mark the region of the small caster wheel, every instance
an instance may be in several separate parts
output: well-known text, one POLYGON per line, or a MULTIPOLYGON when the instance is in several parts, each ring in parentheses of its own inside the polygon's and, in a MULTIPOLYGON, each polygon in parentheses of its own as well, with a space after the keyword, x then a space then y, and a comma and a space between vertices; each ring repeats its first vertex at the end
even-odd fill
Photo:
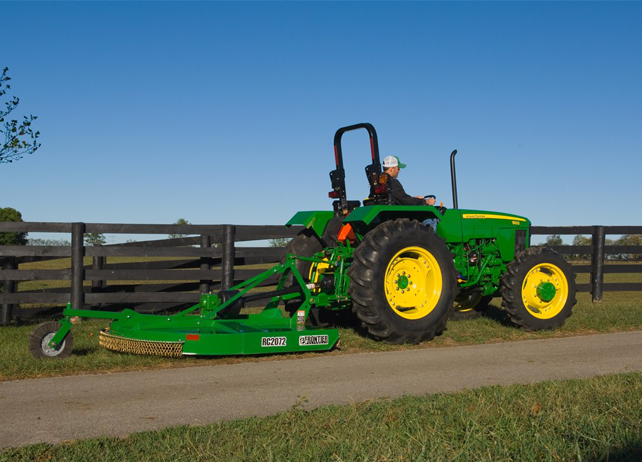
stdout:
POLYGON ((54 348, 48 344, 60 328, 60 323, 53 321, 39 324, 29 336, 28 347, 30 353, 33 357, 38 359, 43 358, 65 358, 71 355, 73 347, 73 336, 71 331, 66 335, 61 344, 54 348))

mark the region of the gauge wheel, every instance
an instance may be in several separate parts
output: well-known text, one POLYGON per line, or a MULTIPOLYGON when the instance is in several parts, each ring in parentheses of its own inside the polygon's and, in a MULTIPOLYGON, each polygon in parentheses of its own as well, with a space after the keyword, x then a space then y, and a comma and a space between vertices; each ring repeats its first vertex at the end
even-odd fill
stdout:
POLYGON ((502 278, 501 290, 503 307, 508 312, 513 323, 527 331, 548 330, 560 327, 572 313, 572 309, 576 302, 576 290, 575 275, 570 264, 563 259, 560 255, 551 249, 544 247, 532 247, 519 254, 515 260, 508 265, 507 271, 502 278))
POLYGON ((50 321, 38 325, 30 335, 28 342, 28 347, 30 354, 34 357, 39 359, 46 358, 65 358, 69 356, 73 349, 73 336, 71 331, 67 333, 62 342, 58 347, 49 347, 49 343, 61 327, 58 322, 50 321))

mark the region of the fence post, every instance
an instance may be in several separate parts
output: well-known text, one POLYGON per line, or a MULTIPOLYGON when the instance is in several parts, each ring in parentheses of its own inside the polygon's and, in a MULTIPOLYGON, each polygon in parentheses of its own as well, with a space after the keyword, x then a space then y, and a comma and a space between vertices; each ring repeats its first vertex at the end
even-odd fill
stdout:
POLYGON ((593 244, 592 269, 591 290, 593 303, 601 302, 603 294, 604 273, 605 253, 605 230, 604 226, 595 226, 592 238, 593 244))
POLYGON ((83 240, 86 227, 84 223, 72 223, 72 255, 71 270, 72 274, 71 289, 71 300, 72 308, 77 309, 83 309, 84 305, 84 293, 83 289, 84 275, 84 264, 83 260, 85 252, 83 240))
MULTIPOLYGON (((201 235, 200 244, 201 248, 206 249, 210 249, 211 245, 210 236, 206 234, 201 235)), ((207 280, 200 280, 200 293, 202 294, 210 292, 210 282, 207 280)), ((200 270, 210 270, 210 265, 211 259, 208 257, 201 257, 201 261, 200 270)))
MULTIPOLYGON (((6 303, 2 305, 2 311, 0 315, 0 325, 5 326, 9 325, 11 321, 12 315, 13 304, 6 303)), ((14 293, 15 289, 15 282, 12 280, 4 280, 4 290, 3 288, 5 294, 14 293)), ((4 268, 8 270, 16 269, 15 257, 8 257, 4 260, 5 262, 4 268)))
POLYGON ((222 290, 227 290, 233 286, 234 276, 235 232, 235 227, 232 225, 224 225, 223 236, 222 278, 221 282, 222 290))

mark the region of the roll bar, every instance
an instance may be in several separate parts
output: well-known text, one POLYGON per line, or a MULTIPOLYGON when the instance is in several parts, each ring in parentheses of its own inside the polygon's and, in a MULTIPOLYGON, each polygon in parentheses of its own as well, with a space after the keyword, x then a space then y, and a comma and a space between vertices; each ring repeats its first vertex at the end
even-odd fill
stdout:
POLYGON ((371 187, 381 173, 381 167, 377 134, 373 125, 369 123, 360 123, 340 128, 336 132, 334 138, 334 145, 336 169, 330 172, 330 176, 333 190, 329 193, 330 197, 338 199, 338 208, 343 211, 349 206, 346 197, 345 174, 341 142, 343 134, 349 131, 360 129, 367 129, 370 139, 371 156, 372 162, 365 169, 371 187))

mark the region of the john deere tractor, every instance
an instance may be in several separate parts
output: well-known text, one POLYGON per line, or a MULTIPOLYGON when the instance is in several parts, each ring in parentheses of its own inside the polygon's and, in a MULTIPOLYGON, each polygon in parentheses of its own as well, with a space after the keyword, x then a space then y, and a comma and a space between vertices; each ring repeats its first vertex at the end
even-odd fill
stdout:
POLYGON ((338 342, 338 329, 324 327, 323 314, 352 310, 372 337, 390 343, 416 343, 431 339, 444 329, 449 318, 470 316, 484 309, 493 297, 501 296, 503 306, 514 323, 528 330, 554 329, 564 323, 576 301, 575 277, 569 264, 549 248, 530 247, 530 221, 522 216, 497 212, 458 209, 454 161, 456 150, 450 155, 454 208, 394 205, 392 185, 387 174, 382 172, 376 131, 371 124, 363 123, 338 129, 334 139, 336 169, 329 173, 333 187, 328 196, 334 199, 332 211, 305 211, 295 214, 286 226, 303 225, 304 229, 287 245, 286 254, 280 263, 258 275, 231 288, 216 293, 202 294, 198 304, 173 315, 142 314, 131 310, 112 312, 86 310, 68 305, 60 322, 47 322, 35 329, 29 340, 29 351, 38 358, 67 357, 73 347, 72 316, 111 319, 111 325, 99 336, 102 347, 121 352, 172 356, 257 354, 329 350, 338 342), (364 202, 347 200, 341 141, 344 132, 366 129, 370 137, 371 162, 364 168, 370 191, 364 202), (242 313, 245 304, 260 299, 269 300, 260 313, 242 313), (258 291, 259 286, 275 276, 279 282, 273 291, 258 291), (431 227, 423 223, 430 219, 431 227))
POLYGON ((302 225, 306 228, 288 245, 286 253, 297 256, 296 264, 299 272, 326 292, 333 292, 336 299, 327 309, 351 308, 370 335, 387 343, 415 343, 431 339, 444 329, 449 318, 469 317, 485 309, 492 298, 499 296, 513 323, 527 330, 554 329, 564 323, 576 301, 575 277, 569 264, 550 248, 530 247, 530 222, 527 218, 507 213, 458 209, 454 158, 457 150, 451 154, 451 173, 454 205, 452 209, 432 206, 394 206, 392 188, 388 175, 382 172, 376 131, 371 124, 363 123, 341 128, 335 133, 334 142, 336 169, 331 172, 333 211, 309 211, 297 213, 286 225, 302 225), (344 132, 366 129, 370 137, 371 163, 364 168, 371 193, 363 202, 347 200, 341 141, 344 132), (428 219, 437 220, 436 229, 423 223, 428 219))

